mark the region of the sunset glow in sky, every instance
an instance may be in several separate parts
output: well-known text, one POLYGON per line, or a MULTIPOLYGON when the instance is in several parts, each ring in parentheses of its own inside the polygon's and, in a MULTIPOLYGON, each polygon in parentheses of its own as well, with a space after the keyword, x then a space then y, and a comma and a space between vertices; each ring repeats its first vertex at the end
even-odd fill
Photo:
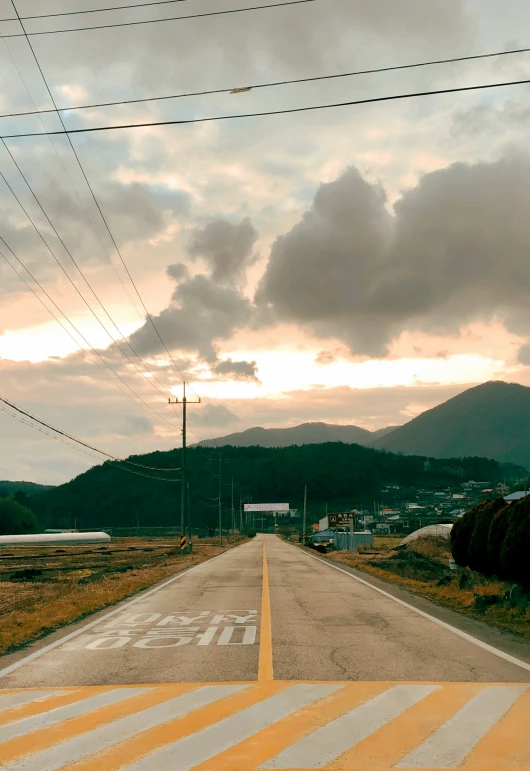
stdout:
MULTIPOLYGON (((473 385, 497 378, 530 386, 530 158, 528 147, 530 85, 269 117, 73 135, 73 141, 124 262, 179 371, 159 344, 64 137, 7 140, 7 145, 81 272, 59 241, 4 147, 0 146, 0 170, 33 221, 35 228, 0 177, 0 395, 66 431, 120 456, 180 445, 180 418, 167 407, 167 393, 180 394, 182 373, 203 400, 204 409, 191 412, 189 425, 196 440, 256 426, 281 427, 313 420, 375 428, 400 424, 473 385)), ((377 0, 319 0, 304 5, 219 17, 63 35, 35 37, 35 49, 57 102, 65 106, 225 88, 519 48, 528 44, 521 34, 530 25, 530 6, 523 0, 429 0, 404 0, 396 5, 377 0)), ((68 128, 179 119, 283 109, 387 95, 530 78, 530 53, 265 89, 63 113, 68 128)), ((60 483, 89 467, 93 461, 0 413, 0 478, 60 483)), ((0 43, 0 114, 50 107, 49 98, 24 39, 12 38, 0 43)), ((56 114, 0 119, 2 135, 61 128, 56 114)), ((138 9, 106 14, 105 22, 139 19, 138 9)), ((66 0, 47 0, 46 12, 56 13, 73 8, 66 0)), ((219 7, 215 0, 196 0, 196 13, 219 7)), ((153 7, 140 18, 163 18, 164 8, 153 7)), ((33 5, 20 0, 20 13, 29 14, 33 5)), ((9 17, 9 2, 0 0, 0 13, 9 17)), ((98 8, 97 0, 85 0, 84 7, 98 8)), ((4 23, 3 35, 16 31, 4 23)), ((245 7, 242 0, 225 7, 245 7)))

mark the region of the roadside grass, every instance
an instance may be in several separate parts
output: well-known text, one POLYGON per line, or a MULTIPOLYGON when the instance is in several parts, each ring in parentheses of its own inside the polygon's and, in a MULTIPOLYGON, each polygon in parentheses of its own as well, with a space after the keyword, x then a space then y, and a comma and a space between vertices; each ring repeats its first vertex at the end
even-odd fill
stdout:
POLYGON ((8 548, 0 550, 0 654, 10 652, 63 626, 116 603, 142 590, 229 549, 233 544, 223 546, 194 542, 194 553, 181 556, 174 540, 150 538, 122 538, 104 546, 96 544, 79 547, 8 548))
POLYGON ((482 621, 501 630, 514 633, 530 641, 530 607, 523 602, 513 609, 504 599, 512 585, 468 570, 449 571, 449 560, 451 556, 448 540, 441 538, 423 538, 414 542, 406 548, 398 550, 389 548, 388 544, 375 544, 371 553, 366 551, 353 554, 347 551, 331 552, 325 556, 335 562, 345 564, 384 580, 401 586, 412 592, 474 619, 482 621), (497 598, 494 604, 477 607, 480 596, 497 598))

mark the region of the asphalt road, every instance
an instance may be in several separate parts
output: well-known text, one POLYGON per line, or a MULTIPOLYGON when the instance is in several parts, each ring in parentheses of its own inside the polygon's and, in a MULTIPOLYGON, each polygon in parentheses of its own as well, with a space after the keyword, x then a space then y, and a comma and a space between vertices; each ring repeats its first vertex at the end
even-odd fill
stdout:
POLYGON ((0 659, 0 767, 15 771, 305 771, 378 771, 454 769, 458 771, 524 771, 530 768, 530 738, 527 725, 530 712, 530 648, 405 594, 405 605, 375 586, 272 536, 258 538, 174 578, 113 609, 58 632, 20 652, 0 659), (475 630, 482 640, 490 635, 489 650, 476 643, 475 630), (459 623, 464 637, 439 621, 459 623))
MULTIPOLYGON (((433 622, 274 536, 259 536, 252 541, 198 567, 115 614, 39 656, 48 641, 42 641, 15 656, 0 658, 0 676, 3 668, 19 661, 22 665, 0 679, 1 688, 19 688, 170 683, 256 681, 260 671, 260 640, 262 651, 262 667, 271 662, 274 680, 313 681, 409 681, 530 683, 530 672, 481 648, 433 622), (264 575, 263 548, 264 537, 266 545, 270 609, 262 619, 262 591, 264 575), (35 652, 34 661, 24 659, 35 652)), ((67 632, 54 635, 55 643, 67 632)), ((530 662, 530 645, 525 659, 530 662)))

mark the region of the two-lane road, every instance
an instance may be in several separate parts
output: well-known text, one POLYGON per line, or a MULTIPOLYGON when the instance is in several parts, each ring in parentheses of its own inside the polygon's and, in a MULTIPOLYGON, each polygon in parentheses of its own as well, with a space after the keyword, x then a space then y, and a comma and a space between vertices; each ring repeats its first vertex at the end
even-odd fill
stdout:
POLYGON ((273 536, 259 536, 252 541, 192 569, 120 606, 54 635, 17 654, 0 658, 0 762, 11 771, 116 771, 182 771, 189 769, 240 771, 317 768, 386 771, 396 768, 459 768, 494 771, 530 768, 530 741, 526 730, 530 713, 530 646, 520 643, 517 654, 488 645, 444 623, 273 536))

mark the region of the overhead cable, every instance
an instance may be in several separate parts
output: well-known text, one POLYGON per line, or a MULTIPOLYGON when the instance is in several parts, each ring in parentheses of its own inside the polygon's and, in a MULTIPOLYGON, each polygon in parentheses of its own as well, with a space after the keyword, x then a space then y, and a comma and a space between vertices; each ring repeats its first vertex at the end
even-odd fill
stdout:
MULTIPOLYGON (((0 170, 0 177, 6 185, 40 238, 67 279, 93 316, 122 354, 144 379, 161 394, 165 396, 164 392, 150 379, 149 375, 161 385, 167 392, 171 393, 153 374, 134 350, 128 341, 127 344, 133 353, 146 368, 147 372, 142 372, 136 364, 122 347, 118 341, 103 323, 81 292, 60 261, 54 251, 49 245, 10 184, 2 172, 0 170)), ((56 229, 22 171, 9 150, 3 138, 2 142, 8 151, 29 190, 64 249, 81 276, 84 282, 104 312, 120 334, 123 341, 126 339, 108 312, 78 264, 56 229)))
MULTIPOLYGON (((357 100, 308 106, 261 112, 223 115, 198 118, 162 121, 155 121, 140 123, 58 130, 48 132, 49 135, 66 135, 150 127, 177 125, 183 125, 258 117, 263 117, 314 111, 326 109, 394 101, 413 98, 481 90, 504 87, 530 84, 530 79, 484 84, 479 85, 400 94, 357 100)), ((33 137, 46 135, 39 132, 28 132, 2 136, 4 139, 33 137)))
POLYGON ((9 245, 1 235, 0 240, 23 269, 55 308, 97 358, 112 372, 125 388, 115 381, 108 371, 95 361, 64 324, 46 304, 33 288, 16 269, 7 258, 5 254, 0 250, 0 255, 9 266, 31 291, 43 306, 61 326, 83 352, 103 373, 117 387, 152 420, 153 418, 167 429, 175 430, 175 426, 155 410, 132 389, 116 370, 112 367, 90 343, 75 325, 61 309, 45 289, 9 245), (154 414, 145 413, 145 409, 130 395, 132 394, 154 414))
MULTIPOLYGON (((66 178, 83 211, 90 226, 100 244, 109 264, 113 270, 124 290, 142 324, 145 324, 145 319, 138 309, 131 295, 115 265, 105 245, 102 240, 93 220, 84 204, 62 159, 52 138, 48 136, 48 140, 62 168, 66 178)), ((36 111, 36 106, 25 79, 6 41, 2 40, 7 51, 30 100, 36 111)), ((127 342, 134 355, 138 358, 154 380, 160 384, 164 390, 168 390, 151 371, 134 350, 128 340, 127 342)), ((16 160, 5 141, 3 141, 4 146, 21 175, 25 178, 16 160)), ((126 339, 113 320, 109 318, 119 333, 121 338, 126 339)), ((48 131, 40 115, 39 120, 44 131, 48 131)), ((152 334, 151 327, 148 327, 151 334, 152 334)), ((29 188, 28 180, 25 180, 29 188)), ((40 205, 40 201, 36 202, 40 205)), ((34 194, 30 187, 30 190, 34 194)))
MULTIPOLYGON (((48 436, 82 453, 101 462, 101 458, 92 454, 74 444, 72 444, 49 432, 41 428, 37 425, 21 418, 17 415, 10 412, 0 406, 0 410, 11 417, 26 425, 27 425, 43 434, 48 436)), ((111 467, 128 473, 143 477, 152 481, 157 481, 173 483, 177 483, 181 481, 177 479, 176 480, 150 476, 116 464, 111 467)), ((111 463, 111 461, 106 461, 104 462, 111 463)))
MULTIPOLYGON (((169 359, 184 382, 186 382, 184 376, 164 341, 156 325, 143 300, 123 257, 105 216, 97 199, 71 138, 68 135, 68 140, 73 153, 84 178, 90 193, 121 262, 133 287, 143 309, 157 337, 167 354, 169 359)), ((23 30, 29 47, 43 81, 63 129, 67 130, 58 108, 40 63, 30 40, 27 34, 14 0, 11 0, 12 5, 23 30)), ((49 137, 52 132, 45 132, 49 137)), ((190 390, 194 391, 190 385, 190 390)), ((208 422, 208 427, 211 429, 208 422)))
MULTIPOLYGON (((65 29, 46 30, 7 34, 2 37, 6 38, 11 38, 31 36, 38 36, 96 30, 152 24, 173 21, 210 17, 277 8, 315 2, 317 0, 288 0, 286 2, 217 11, 156 19, 97 25, 85 27, 65 29)), ((17 20, 21 23, 22 17, 18 16, 17 20)))
MULTIPOLYGON (((169 472, 172 471, 180 471, 180 468, 162 468, 152 467, 136 463, 110 454, 83 441, 78 439, 67 433, 45 422, 28 412, 18 407, 4 397, 0 396, 0 401, 18 413, 31 420, 65 438, 102 455, 113 461, 149 470, 169 472)), ((164 480, 168 482, 173 480, 164 480)))
MULTIPOLYGON (((68 136, 69 144, 95 204, 116 251, 139 300, 150 322, 155 333, 179 375, 184 379, 183 375, 162 338, 142 298, 131 274, 127 266, 104 214, 98 201, 70 136, 68 136)), ((53 105, 56 111, 62 126, 66 132, 66 128, 63 119, 59 112, 54 98, 40 63, 31 42, 26 33, 26 40, 53 105)), ((25 28, 21 20, 16 6, 14 0, 11 0, 13 8, 25 33, 25 28)), ((52 132, 45 132, 49 137, 52 132)))
MULTIPOLYGON (((101 13, 113 11, 125 10, 133 8, 139 8, 184 2, 189 0, 154 0, 154 1, 118 6, 96 9, 85 9, 73 11, 57 12, 37 15, 19 16, 23 20, 27 20, 49 18, 96 13, 101 13)), ((0 19, 0 22, 19 21, 15 16, 10 18, 0 19)))
MULTIPOLYGON (((427 61, 362 70, 358 70, 342 73, 261 83, 249 85, 242 88, 232 87, 174 94, 160 96, 72 106, 58 107, 58 112, 71 112, 79 110, 134 104, 139 104, 193 97, 213 95, 225 93, 235 93, 282 86, 324 81, 364 75, 397 71, 444 64, 486 59, 530 52, 530 48, 522 48, 504 51, 427 61)), ((47 109, 5 114, 1 114, 0 118, 20 117, 56 113, 55 109, 47 109)))

